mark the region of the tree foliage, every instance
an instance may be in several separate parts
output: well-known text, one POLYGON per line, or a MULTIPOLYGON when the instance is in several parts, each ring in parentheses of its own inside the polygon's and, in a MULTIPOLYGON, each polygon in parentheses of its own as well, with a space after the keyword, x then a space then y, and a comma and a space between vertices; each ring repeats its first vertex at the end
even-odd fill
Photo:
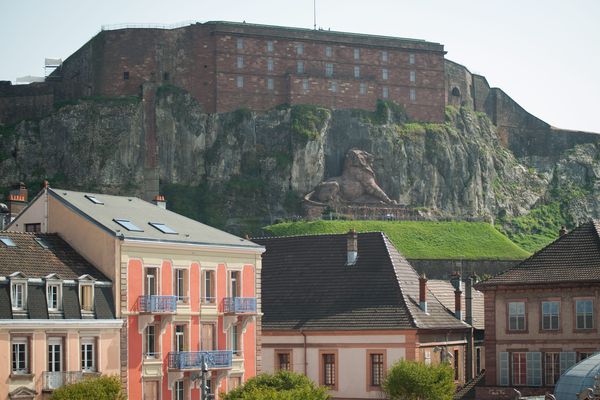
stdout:
POLYGON ((420 362, 402 360, 392 366, 388 373, 383 385, 384 390, 391 400, 451 400, 455 392, 455 387, 453 377, 454 371, 449 365, 444 363, 439 365, 427 365, 420 362))
POLYGON ((116 376, 101 376, 101 377, 85 379, 77 383, 66 385, 54 391, 50 400, 88 400, 92 399, 97 400, 125 400, 126 396, 123 394, 120 379, 116 376))
POLYGON ((310 379, 303 375, 286 371, 280 371, 275 374, 262 374, 250 379, 243 385, 222 396, 223 400, 326 400, 331 397, 327 394, 327 389, 323 387, 317 387, 310 379))

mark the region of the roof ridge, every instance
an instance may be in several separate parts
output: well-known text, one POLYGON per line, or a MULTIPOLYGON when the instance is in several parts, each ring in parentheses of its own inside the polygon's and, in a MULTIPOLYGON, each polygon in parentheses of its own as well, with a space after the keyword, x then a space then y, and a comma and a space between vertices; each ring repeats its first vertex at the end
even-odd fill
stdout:
MULTIPOLYGON (((278 235, 269 236, 251 237, 250 240, 263 240, 285 238, 297 238, 304 237, 327 236, 339 236, 346 235, 349 233, 347 232, 343 233, 316 233, 296 234, 277 236, 278 235)), ((360 235, 363 234, 368 234, 385 233, 382 231, 365 231, 356 233, 360 235)))

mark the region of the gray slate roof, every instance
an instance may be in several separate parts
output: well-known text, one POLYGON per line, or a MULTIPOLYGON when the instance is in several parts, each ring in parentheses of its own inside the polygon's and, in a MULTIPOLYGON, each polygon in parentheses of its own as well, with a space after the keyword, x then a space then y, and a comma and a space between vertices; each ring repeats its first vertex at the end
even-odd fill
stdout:
POLYGON ((268 330, 357 330, 380 329, 462 329, 467 327, 466 323, 458 320, 433 296, 429 296, 428 315, 418 307, 418 274, 382 232, 358 233, 358 259, 356 265, 347 267, 347 235, 337 234, 254 239, 268 250, 263 254, 262 291, 263 329, 268 330))
POLYGON ((171 242, 191 244, 243 247, 259 251, 263 249, 253 242, 238 237, 188 218, 135 197, 120 196, 79 192, 53 188, 48 188, 48 193, 100 227, 116 236, 121 236, 126 239, 134 239, 161 242, 171 242), (143 230, 142 232, 130 231, 114 221, 114 219, 127 219, 143 230), (166 224, 177 232, 177 234, 170 234, 164 233, 149 224, 150 222, 166 224), (95 204, 85 196, 92 195, 104 204, 95 204))
POLYGON ((570 232, 562 236, 524 261, 496 276, 477 285, 478 289, 482 290, 499 285, 520 285, 524 284, 543 285, 554 283, 579 282, 600 282, 600 221, 593 220, 579 226, 570 232))
MULTIPOLYGON (((453 311, 455 307, 455 291, 454 287, 450 281, 431 279, 426 282, 430 293, 449 310, 453 311)), ((473 327, 477 329, 484 329, 484 297, 483 293, 473 288, 472 297, 473 327)), ((461 299, 461 308, 464 321, 466 310, 464 284, 461 299)))

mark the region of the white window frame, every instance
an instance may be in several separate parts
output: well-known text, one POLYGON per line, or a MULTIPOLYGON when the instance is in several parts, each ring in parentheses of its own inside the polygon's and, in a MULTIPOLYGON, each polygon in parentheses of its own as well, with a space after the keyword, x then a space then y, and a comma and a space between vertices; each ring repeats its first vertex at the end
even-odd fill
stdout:
POLYGON ((184 323, 173 324, 173 352, 184 352, 191 347, 189 347, 188 339, 189 335, 188 333, 189 325, 184 323), (182 337, 182 341, 181 343, 183 348, 178 349, 179 337, 182 337), (177 327, 183 327, 182 332, 178 332, 177 327))
POLYGON ((304 44, 300 43, 299 43, 295 45, 296 50, 296 54, 299 55, 303 55, 304 53, 304 44))
POLYGON ((243 49, 244 47, 244 39, 242 38, 237 38, 236 41, 236 49, 243 49))
POLYGON ((244 77, 242 76, 237 76, 236 79, 236 84, 237 88, 243 88, 244 86, 244 77))
POLYGON ((80 363, 81 371, 85 373, 96 372, 97 370, 97 351, 96 347, 97 345, 97 341, 95 337, 80 337, 80 363), (88 358, 89 349, 87 348, 91 346, 91 364, 88 358))
POLYGON ((27 279, 11 278, 11 298, 12 310, 17 311, 23 311, 27 309, 27 279), (17 301, 17 294, 19 298, 20 296, 20 301, 17 301), (19 287, 20 289, 20 293, 16 292, 19 287), (20 306, 15 304, 20 302, 20 306))
POLYGON ((592 299, 575 299, 575 325, 576 329, 593 329, 595 324, 594 323, 594 303, 592 299), (580 302, 587 302, 591 303, 591 312, 589 313, 587 312, 579 313, 577 307, 580 302), (581 314, 583 317, 583 326, 579 326, 579 315, 581 314), (587 327, 587 316, 591 314, 591 325, 587 327))
POLYGON ((58 280, 46 280, 46 298, 47 302, 48 310, 51 311, 57 312, 62 310, 62 282, 58 280), (52 299, 50 293, 51 288, 56 288, 56 307, 52 307, 52 299))
POLYGON ((159 325, 155 324, 149 324, 144 331, 143 339, 144 341, 144 358, 149 359, 156 359, 160 354, 160 329, 159 325), (149 340, 150 336, 150 328, 154 329, 152 334, 154 346, 154 351, 150 353, 150 345, 151 341, 149 340))
POLYGON ((29 374, 29 337, 11 337, 11 373, 19 375, 25 375, 29 374), (15 360, 15 345, 19 346, 23 346, 24 352, 24 362, 23 368, 18 368, 20 367, 14 368, 15 360))
POLYGON ((326 63, 325 66, 325 76, 328 77, 332 77, 334 73, 334 68, 333 63, 326 63))
POLYGON ((358 79, 359 77, 360 79, 360 66, 354 66, 354 78, 358 79))
POLYGON ((228 285, 227 289, 228 297, 242 297, 243 285, 242 275, 242 270, 240 269, 229 269, 227 274, 228 278, 228 282, 227 280, 228 285), (238 292, 236 296, 233 296, 232 286, 233 278, 232 274, 234 273, 238 273, 238 278, 236 280, 236 285, 239 289, 239 294, 238 292))
POLYGON ((381 58, 382 62, 388 62, 389 58, 389 56, 388 51, 384 50, 381 53, 381 58))
POLYGON ((409 54, 409 64, 415 64, 415 54, 411 54, 413 53, 409 54))
POLYGON ((178 380, 174 382, 173 387, 173 400, 185 400, 186 398, 185 384, 184 380, 178 380))
POLYGON ((297 60, 297 66, 296 70, 298 74, 304 74, 305 72, 305 65, 303 60, 297 60))
POLYGON ((414 88, 410 88, 409 93, 409 98, 411 102, 416 102, 416 89, 414 88))
POLYGON ((332 57, 333 53, 332 48, 331 46, 326 46, 325 49, 325 56, 328 57, 332 57))
POLYGON ((541 307, 542 315, 542 330, 560 330, 560 320, 561 302, 557 300, 548 300, 546 301, 542 301, 541 307), (553 312, 552 308, 555 303, 557 307, 556 313, 553 312), (547 310, 549 312, 544 312, 547 310), (545 322, 548 321, 548 324, 545 322))
POLYGON ((59 346, 59 371, 51 371, 54 372, 60 372, 64 371, 64 367, 65 363, 64 362, 63 343, 63 339, 60 337, 48 337, 47 340, 47 356, 48 372, 50 369, 50 363, 55 363, 56 361, 54 356, 54 352, 50 352, 50 346, 59 346))
POLYGON ((144 269, 144 274, 143 291, 144 295, 158 295, 160 294, 160 267, 150 265, 146 266, 145 264, 144 269), (154 270, 154 275, 151 275, 154 282, 154 293, 152 294, 151 293, 149 285, 149 277, 148 272, 149 268, 154 270))
POLYGON ((354 48, 353 51, 353 56, 354 60, 360 60, 360 49, 358 48, 354 48))
POLYGON ((359 87, 359 91, 360 95, 366 95, 367 90, 367 86, 366 83, 362 82, 361 82, 359 87))
POLYGON ((95 286, 93 280, 87 278, 79 279, 78 295, 79 294, 80 307, 82 314, 87 313, 89 314, 95 312, 95 286), (84 307, 84 298, 83 294, 85 287, 90 287, 91 293, 91 306, 90 304, 91 309, 87 310, 84 307))
POLYGON ((243 333, 240 324, 235 323, 230 326, 228 334, 228 340, 229 348, 233 353, 233 355, 239 357, 243 355, 243 333))
POLYGON ((411 83, 415 83, 416 81, 416 72, 415 70, 411 70, 409 73, 409 79, 411 83))
POLYGON ((389 70, 387 68, 383 68, 382 71, 382 80, 388 80, 389 78, 389 70))
POLYGON ((383 86, 385 87, 382 87, 382 97, 385 99, 389 98, 389 88, 387 86, 383 86))
POLYGON ((527 303, 523 301, 509 301, 507 305, 508 319, 508 332, 523 332, 527 330, 527 303), (522 319, 523 324, 522 328, 519 327, 519 323, 522 319), (510 320, 514 318, 515 323, 514 327, 510 320), (521 314, 517 308, 521 308, 522 305, 522 312, 521 314), (514 307, 511 305, 515 305, 514 307))
POLYGON ((183 267, 174 267, 173 270, 173 282, 174 286, 173 289, 173 293, 177 298, 177 303, 184 304, 189 303, 189 278, 190 274, 189 272, 189 268, 183 267), (183 274, 181 278, 183 279, 182 286, 183 293, 180 293, 180 289, 179 285, 180 281, 179 273, 183 274))
POLYGON ((210 269, 203 269, 201 275, 201 280, 202 304, 209 304, 213 305, 216 304, 217 273, 216 269, 208 268, 210 269), (210 296, 207 296, 206 283, 206 278, 210 272, 211 276, 212 274, 211 291, 210 296))
POLYGON ((236 65, 238 69, 240 69, 244 68, 244 59, 243 55, 238 55, 236 58, 236 65))
POLYGON ((274 63, 273 58, 269 57, 267 60, 267 71, 269 72, 273 72, 274 68, 274 63))

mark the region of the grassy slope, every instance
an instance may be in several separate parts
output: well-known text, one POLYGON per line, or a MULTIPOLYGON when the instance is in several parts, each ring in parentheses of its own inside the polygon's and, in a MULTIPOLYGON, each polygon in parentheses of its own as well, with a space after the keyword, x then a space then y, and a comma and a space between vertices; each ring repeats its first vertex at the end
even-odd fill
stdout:
POLYGON ((373 221, 315 221, 311 222, 281 223, 263 228, 268 232, 276 236, 282 236, 327 233, 346 233, 349 229, 354 228, 359 232, 384 231, 405 257, 415 259, 524 259, 530 254, 519 247, 488 223, 459 222, 373 221))

